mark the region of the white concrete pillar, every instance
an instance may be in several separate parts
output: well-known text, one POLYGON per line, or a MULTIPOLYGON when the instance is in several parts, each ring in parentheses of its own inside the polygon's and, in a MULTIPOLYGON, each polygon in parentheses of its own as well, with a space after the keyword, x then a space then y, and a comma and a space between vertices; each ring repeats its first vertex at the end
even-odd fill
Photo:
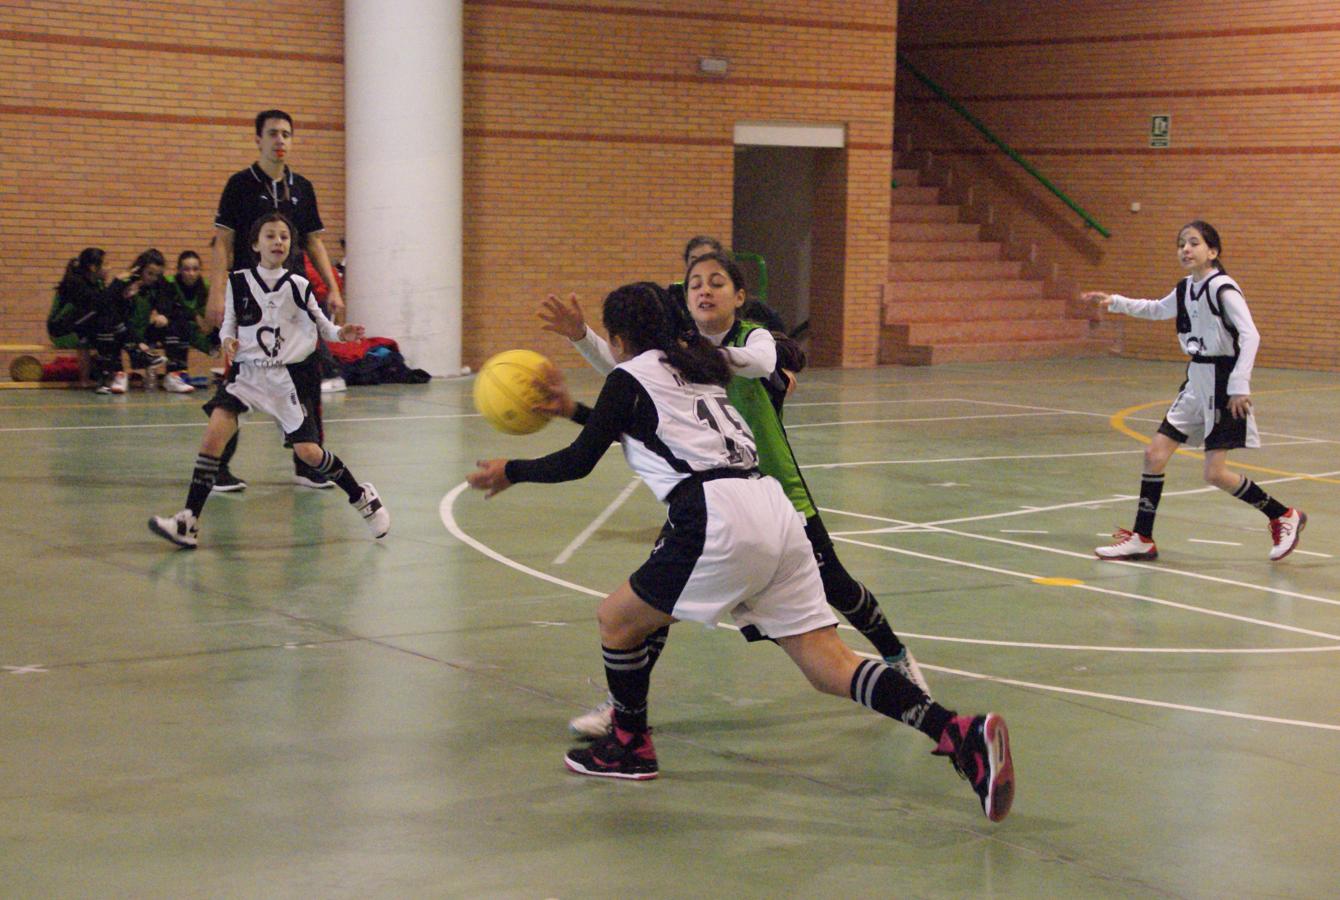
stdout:
MULTIPOLYGON (((348 321, 367 325, 369 334, 397 339, 408 363, 438 376, 459 374, 461 363, 463 143, 463 0, 344 0, 345 88, 348 321)), ((335 253, 339 245, 331 240, 327 245, 335 253)))

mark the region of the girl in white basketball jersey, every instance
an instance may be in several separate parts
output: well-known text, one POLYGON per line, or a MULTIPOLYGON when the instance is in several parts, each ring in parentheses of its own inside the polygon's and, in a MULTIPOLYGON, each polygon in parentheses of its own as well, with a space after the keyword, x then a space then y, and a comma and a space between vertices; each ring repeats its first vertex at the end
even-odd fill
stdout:
POLYGON ((1173 453, 1187 441, 1205 446, 1204 480, 1259 510, 1268 518, 1273 547, 1268 557, 1275 562, 1294 550, 1308 518, 1304 512, 1283 505, 1245 476, 1228 470, 1227 453, 1230 449, 1260 447, 1250 395, 1250 378, 1260 340, 1240 286, 1227 274, 1219 258, 1223 248, 1217 230, 1199 219, 1181 228, 1177 241, 1179 261, 1190 274, 1161 300, 1142 300, 1098 292, 1084 293, 1083 299, 1096 302, 1110 311, 1148 319, 1176 319, 1179 344, 1191 358, 1184 383, 1145 452, 1139 505, 1133 528, 1115 531, 1113 543, 1094 550, 1099 559, 1152 560, 1159 555, 1151 534, 1162 491, 1166 466, 1173 453))
POLYGON ((358 483, 340 459, 320 446, 319 427, 312 416, 320 397, 320 374, 316 352, 318 334, 328 341, 359 340, 364 334, 363 326, 348 324, 338 328, 323 314, 306 279, 284 269, 294 228, 283 213, 275 212, 259 218, 251 228, 251 244, 260 259, 258 267, 231 272, 228 281, 223 325, 220 330, 223 353, 232 363, 225 381, 204 408, 210 418, 199 452, 184 509, 172 517, 150 517, 149 530, 179 547, 194 549, 198 543, 198 519, 220 469, 220 453, 238 429, 238 416, 256 408, 274 417, 297 456, 343 489, 357 512, 363 517, 376 539, 388 533, 390 516, 371 483, 358 483))
POLYGON ((550 387, 558 408, 584 425, 572 446, 536 460, 486 460, 468 478, 470 486, 493 495, 520 481, 559 482, 587 476, 612 441, 620 441, 629 464, 668 508, 668 519, 646 562, 601 603, 598 616, 608 686, 615 705, 611 733, 565 755, 568 768, 580 774, 638 780, 655 778, 659 771, 646 714, 650 681, 647 636, 684 618, 713 626, 728 614, 740 625, 779 644, 819 691, 848 698, 921 730, 971 783, 988 818, 997 822, 1007 814, 1013 797, 1013 771, 1005 722, 999 715, 960 716, 932 701, 920 687, 889 665, 859 658, 838 636, 802 517, 775 478, 759 474, 754 438, 725 393, 733 372, 722 352, 698 333, 681 338, 671 323, 669 294, 655 284, 644 282, 618 288, 605 299, 602 318, 618 365, 608 376, 594 409, 574 405, 556 372, 550 387))

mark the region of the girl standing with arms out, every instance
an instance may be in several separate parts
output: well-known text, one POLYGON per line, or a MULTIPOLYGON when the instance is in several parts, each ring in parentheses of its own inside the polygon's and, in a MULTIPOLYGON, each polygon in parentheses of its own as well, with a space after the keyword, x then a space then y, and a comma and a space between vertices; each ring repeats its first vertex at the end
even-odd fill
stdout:
POLYGON ((1094 549, 1099 559, 1152 560, 1159 556, 1152 535, 1168 460, 1183 443, 1204 444, 1204 481, 1255 507, 1267 516, 1273 545, 1268 558, 1277 562, 1295 549, 1307 519, 1306 513, 1284 506, 1247 477, 1228 470, 1227 453, 1231 449, 1260 447, 1250 394, 1250 379, 1260 339, 1240 286, 1226 272, 1220 260, 1222 245, 1218 231, 1199 219, 1182 228, 1177 239, 1179 262, 1191 273, 1161 300, 1132 299, 1116 294, 1089 291, 1081 296, 1113 312, 1154 320, 1176 318, 1179 344, 1191 358, 1183 385, 1145 452, 1139 506, 1133 528, 1115 531, 1113 544, 1094 549))
MULTIPOLYGON (((778 344, 769 330, 736 315, 746 300, 745 282, 739 267, 712 238, 695 237, 685 249, 687 267, 681 303, 674 300, 672 315, 682 316, 685 303, 693 332, 722 349, 731 366, 732 377, 726 389, 731 403, 748 425, 758 449, 760 471, 779 480, 795 509, 805 517, 804 532, 811 545, 828 602, 869 640, 887 663, 929 695, 929 688, 913 656, 889 625, 874 594, 844 568, 802 475, 782 423, 781 409, 790 376, 778 370, 778 344)), ((540 310, 546 329, 570 338, 579 352, 597 370, 607 375, 616 364, 609 344, 588 327, 574 296, 565 303, 551 295, 540 310)), ((608 702, 569 722, 573 731, 587 737, 599 736, 609 729, 610 707, 608 702)), ((665 635, 653 636, 653 663, 663 648, 665 635)))
POLYGON ((777 641, 817 690, 849 699, 923 732, 971 784, 989 820, 1001 821, 1011 808, 1014 780, 1007 728, 999 715, 960 716, 934 702, 920 687, 887 664, 859 658, 836 634, 837 620, 825 600, 823 583, 801 517, 777 479, 759 473, 754 439, 726 397, 733 370, 722 351, 696 331, 683 336, 670 322, 667 293, 645 281, 616 289, 604 300, 603 321, 616 362, 592 410, 576 406, 556 372, 551 380, 551 401, 584 426, 571 446, 536 460, 485 460, 467 477, 471 486, 491 496, 520 481, 551 483, 581 479, 591 472, 612 441, 620 442, 629 465, 668 508, 668 519, 647 561, 599 605, 598 620, 608 686, 615 705, 611 733, 565 755, 566 766, 578 774, 643 781, 659 775, 647 710, 651 668, 648 637, 683 619, 713 625, 729 614, 744 632, 777 641))
POLYGON ((148 529, 179 547, 193 549, 198 545, 198 519, 221 466, 220 454, 238 429, 238 416, 256 408, 274 417, 297 457, 340 487, 378 540, 389 531, 390 517, 372 483, 359 483, 340 459, 320 446, 319 427, 313 414, 320 397, 320 376, 316 351, 318 334, 330 341, 361 340, 364 328, 350 323, 338 328, 321 313, 306 279, 285 269, 294 230, 283 213, 273 212, 257 220, 251 230, 251 244, 260 261, 256 267, 234 271, 228 279, 221 337, 224 356, 232 362, 226 379, 204 409, 210 417, 193 472, 185 508, 174 516, 149 518, 148 529))

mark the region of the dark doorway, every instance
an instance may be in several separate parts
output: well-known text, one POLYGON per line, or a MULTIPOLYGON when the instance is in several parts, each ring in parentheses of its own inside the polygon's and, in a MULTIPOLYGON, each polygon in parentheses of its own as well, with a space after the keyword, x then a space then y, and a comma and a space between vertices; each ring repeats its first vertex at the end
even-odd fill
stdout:
POLYGON ((845 247, 845 203, 834 203, 833 171, 845 174, 845 150, 799 146, 738 145, 735 152, 733 250, 742 257, 753 297, 759 289, 759 271, 750 254, 760 256, 766 263, 766 303, 780 315, 789 332, 800 330, 809 339, 810 351, 816 362, 840 357, 841 331, 841 261, 845 247), (815 284, 816 276, 826 283, 815 284), (819 306, 817 318, 811 314, 819 306))

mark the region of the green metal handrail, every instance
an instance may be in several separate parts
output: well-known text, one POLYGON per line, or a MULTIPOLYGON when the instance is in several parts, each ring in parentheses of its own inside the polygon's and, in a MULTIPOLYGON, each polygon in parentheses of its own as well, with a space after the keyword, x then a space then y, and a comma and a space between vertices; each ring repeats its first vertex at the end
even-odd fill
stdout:
POLYGON ((755 293, 758 300, 766 302, 768 294, 768 276, 766 260, 760 255, 752 252, 736 250, 732 253, 736 260, 754 262, 759 270, 759 275, 755 293))
POLYGON ((979 120, 942 88, 917 68, 899 52, 896 57, 898 63, 906 69, 991 142, 1082 218, 1088 226, 1092 227, 1105 238, 1110 238, 1110 232, 1100 224, 1088 213, 1053 184, 1040 172, 1002 140, 995 135, 979 120))

